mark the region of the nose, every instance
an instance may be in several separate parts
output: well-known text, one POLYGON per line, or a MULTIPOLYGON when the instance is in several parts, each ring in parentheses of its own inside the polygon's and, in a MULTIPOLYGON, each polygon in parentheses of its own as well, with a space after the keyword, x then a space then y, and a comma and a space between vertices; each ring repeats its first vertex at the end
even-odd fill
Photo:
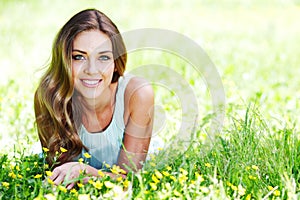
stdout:
POLYGON ((89 74, 96 74, 100 72, 100 71, 97 66, 95 62, 96 61, 94 61, 90 59, 89 58, 85 64, 84 69, 84 73, 89 74))

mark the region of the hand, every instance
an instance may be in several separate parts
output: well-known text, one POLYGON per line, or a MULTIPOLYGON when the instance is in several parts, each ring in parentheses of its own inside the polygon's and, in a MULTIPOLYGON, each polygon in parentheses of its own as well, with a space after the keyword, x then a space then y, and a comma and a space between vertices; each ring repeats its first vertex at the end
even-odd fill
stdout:
MULTIPOLYGON (((64 182, 65 181, 70 181, 70 180, 78 178, 80 174, 86 167, 87 166, 83 164, 78 162, 67 162, 69 163, 64 163, 64 164, 60 166, 55 168, 52 173, 52 176, 49 178, 56 184, 54 185, 58 185, 64 182)), ((72 189, 77 181, 73 181, 75 182, 72 182, 67 185, 67 189, 72 189)), ((86 177, 85 179, 84 177, 84 182, 87 182, 89 178, 90 177, 86 177)))

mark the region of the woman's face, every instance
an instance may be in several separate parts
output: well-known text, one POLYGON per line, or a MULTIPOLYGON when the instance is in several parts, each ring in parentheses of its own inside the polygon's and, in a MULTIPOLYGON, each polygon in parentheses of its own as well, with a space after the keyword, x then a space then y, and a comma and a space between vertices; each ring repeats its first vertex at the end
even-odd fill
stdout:
POLYGON ((114 70, 114 62, 112 50, 112 45, 109 37, 102 32, 98 30, 92 30, 90 31, 85 31, 78 34, 75 38, 73 43, 72 58, 72 77, 73 75, 75 89, 86 99, 94 99, 101 96, 102 93, 110 86, 114 70))

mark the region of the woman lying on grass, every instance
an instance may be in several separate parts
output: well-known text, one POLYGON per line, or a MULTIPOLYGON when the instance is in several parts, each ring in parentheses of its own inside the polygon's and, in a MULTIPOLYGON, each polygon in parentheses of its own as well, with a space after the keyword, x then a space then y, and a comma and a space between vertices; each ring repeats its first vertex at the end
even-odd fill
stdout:
MULTIPOLYGON (((98 169, 105 170, 105 163, 111 166, 117 165, 127 172, 139 170, 146 158, 150 142, 153 122, 153 113, 154 95, 151 85, 143 79, 124 73, 126 65, 127 55, 123 40, 116 26, 106 15, 95 9, 89 9, 80 12, 71 18, 58 33, 53 45, 51 62, 48 69, 41 79, 35 94, 34 104, 37 127, 40 141, 43 147, 49 149, 46 159, 49 166, 54 165, 53 175, 51 177, 55 184, 59 184, 65 181, 66 176, 69 172, 68 180, 77 178, 82 170, 92 176, 98 176, 98 169), (67 150, 56 158, 61 147, 67 150), (84 158, 88 165, 84 165, 77 160, 84 158)), ((75 183, 70 183, 67 188, 72 188, 75 183)), ((106 174, 113 176, 106 168, 106 174)))

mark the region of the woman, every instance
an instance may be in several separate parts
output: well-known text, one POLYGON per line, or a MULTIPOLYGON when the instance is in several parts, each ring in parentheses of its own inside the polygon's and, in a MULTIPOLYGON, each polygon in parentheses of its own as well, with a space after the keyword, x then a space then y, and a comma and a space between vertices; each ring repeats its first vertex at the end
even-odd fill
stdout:
MULTIPOLYGON (((37 128, 42 146, 48 149, 46 161, 55 167, 53 174, 50 178, 57 184, 62 183, 69 172, 69 179, 78 177, 81 169, 93 176, 97 176, 99 169, 105 168, 104 162, 111 166, 115 164, 119 166, 127 172, 131 170, 135 171, 141 168, 146 158, 151 136, 153 121, 153 112, 154 96, 152 88, 145 80, 128 74, 124 75, 127 56, 124 43, 115 24, 105 15, 96 9, 89 9, 80 12, 71 18, 62 28, 57 35, 53 45, 51 62, 48 69, 41 79, 35 94, 34 104, 37 128), (89 165, 85 166, 77 159, 86 158, 89 165), (61 147, 68 151, 59 154, 61 147)), ((73 187, 74 182, 67 187, 73 187)))

